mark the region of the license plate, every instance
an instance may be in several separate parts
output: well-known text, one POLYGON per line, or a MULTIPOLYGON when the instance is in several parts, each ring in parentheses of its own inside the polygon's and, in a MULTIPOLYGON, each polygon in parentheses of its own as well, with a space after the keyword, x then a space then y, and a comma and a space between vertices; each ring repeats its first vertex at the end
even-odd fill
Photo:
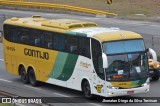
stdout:
POLYGON ((127 91, 127 94, 133 94, 135 92, 133 91, 127 91))

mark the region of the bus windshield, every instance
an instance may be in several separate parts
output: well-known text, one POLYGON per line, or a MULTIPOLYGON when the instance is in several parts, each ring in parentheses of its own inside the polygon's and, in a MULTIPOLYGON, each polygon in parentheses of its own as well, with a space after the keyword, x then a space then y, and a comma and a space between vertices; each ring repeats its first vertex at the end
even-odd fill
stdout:
POLYGON ((106 55, 114 54, 127 53, 132 52, 136 52, 145 51, 145 48, 144 43, 142 39, 137 39, 139 40, 133 40, 119 41, 115 41, 111 42, 103 43, 103 47, 104 53, 108 54, 106 55))
POLYGON ((144 40, 129 40, 127 41, 120 41, 104 43, 103 46, 104 51, 108 57, 108 66, 109 66, 106 70, 106 80, 116 81, 117 80, 123 80, 121 81, 128 80, 135 80, 144 78, 148 77, 148 65, 147 56, 145 52, 144 53, 145 47, 143 41, 144 40))

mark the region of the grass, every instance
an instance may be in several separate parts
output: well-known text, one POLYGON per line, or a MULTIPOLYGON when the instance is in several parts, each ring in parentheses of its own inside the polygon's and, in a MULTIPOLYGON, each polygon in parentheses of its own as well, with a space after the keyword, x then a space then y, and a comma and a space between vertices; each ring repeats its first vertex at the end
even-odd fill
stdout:
MULTIPOLYGON (((110 6, 110 11, 109 9, 109 5, 107 4, 107 0, 25 0, 23 1, 30 2, 37 2, 48 3, 61 4, 75 6, 87 8, 99 10, 111 12, 119 14, 118 15, 118 17, 126 19, 126 18, 129 19, 148 20, 153 21, 160 22, 159 18, 157 17, 160 17, 160 0, 113 0, 113 2, 110 6), (141 15, 136 15, 139 14, 141 15)), ((18 1, 16 0, 9 0, 12 1, 18 1)), ((17 8, 16 6, 15 9, 17 8)))
POLYGON ((12 104, 4 103, 6 104, 0 103, 0 106, 14 106, 12 104))
MULTIPOLYGON (((119 16, 125 17, 132 16, 136 14, 143 14, 147 16, 148 17, 155 16, 159 16, 160 12, 160 0, 113 0, 113 2, 110 6, 110 11, 119 14, 119 16)), ((98 10, 109 11, 108 9, 109 7, 106 1, 107 0, 26 0, 24 1, 35 2, 42 2, 49 3, 64 4, 69 5, 82 7, 94 9, 98 10)))

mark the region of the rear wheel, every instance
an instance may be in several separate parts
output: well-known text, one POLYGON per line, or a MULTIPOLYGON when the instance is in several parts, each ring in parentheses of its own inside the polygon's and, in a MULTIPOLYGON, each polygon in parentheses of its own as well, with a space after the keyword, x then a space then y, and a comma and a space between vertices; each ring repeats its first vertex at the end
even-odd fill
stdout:
POLYGON ((29 77, 29 81, 32 86, 36 86, 37 84, 37 82, 35 74, 33 69, 29 69, 29 74, 28 72, 29 77))
POLYGON ((21 81, 25 84, 27 84, 29 82, 28 77, 28 76, 24 67, 20 67, 20 71, 19 69, 20 73, 21 81))
POLYGON ((85 81, 83 84, 83 92, 85 97, 89 99, 92 99, 93 97, 92 93, 91 95, 91 90, 90 85, 88 81, 85 81))

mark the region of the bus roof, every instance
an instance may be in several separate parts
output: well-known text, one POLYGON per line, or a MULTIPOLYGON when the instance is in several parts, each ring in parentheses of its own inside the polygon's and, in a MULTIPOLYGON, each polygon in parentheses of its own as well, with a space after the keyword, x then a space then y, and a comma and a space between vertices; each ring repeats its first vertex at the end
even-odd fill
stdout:
POLYGON ((120 30, 117 28, 109 28, 97 27, 97 24, 92 22, 86 22, 78 20, 62 19, 58 19, 52 20, 54 19, 49 19, 43 18, 39 16, 31 16, 33 17, 23 18, 16 18, 16 17, 9 19, 4 22, 4 24, 8 24, 13 25, 25 27, 38 29, 42 30, 58 32, 63 33, 67 33, 79 36, 89 37, 94 38, 102 42, 109 41, 121 40, 130 39, 137 39, 142 38, 142 36, 136 33, 128 31, 120 30))

